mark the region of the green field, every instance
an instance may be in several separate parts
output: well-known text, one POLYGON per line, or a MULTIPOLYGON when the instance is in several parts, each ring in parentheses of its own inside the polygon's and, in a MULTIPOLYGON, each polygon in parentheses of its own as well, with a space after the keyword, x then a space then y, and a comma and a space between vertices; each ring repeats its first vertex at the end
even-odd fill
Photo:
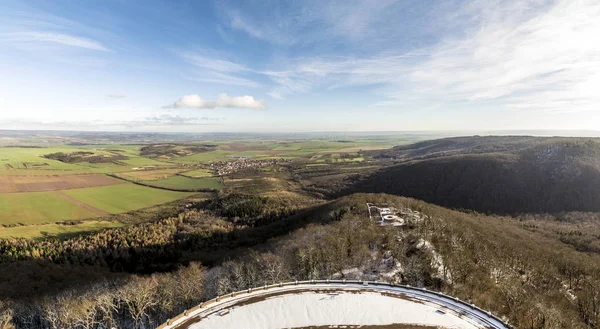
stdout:
MULTIPOLYGON (((322 156, 309 161, 321 165, 343 162, 363 162, 361 148, 384 147, 406 143, 394 138, 338 138, 334 139, 301 139, 279 140, 265 139, 201 141, 215 146, 213 151, 180 156, 175 153, 158 153, 156 158, 142 157, 139 150, 145 145, 121 144, 60 146, 52 147, 0 147, 0 176, 47 176, 97 173, 118 175, 123 178, 159 188, 147 187, 129 183, 111 186, 64 190, 62 196, 55 192, 37 192, 0 194, 0 225, 32 225, 30 226, 3 228, 0 237, 7 236, 40 237, 46 235, 58 235, 89 231, 95 228, 109 227, 107 222, 92 221, 71 226, 54 224, 61 221, 87 219, 101 216, 105 213, 114 214, 127 212, 170 202, 194 194, 189 192, 178 192, 159 189, 165 188, 183 191, 192 191, 206 189, 223 190, 222 178, 215 177, 212 170, 199 168, 198 164, 216 161, 237 161, 227 156, 239 155, 249 156, 253 159, 290 158, 302 157, 307 160, 317 154, 322 156), (95 155, 110 156, 109 162, 97 163, 98 158, 91 157, 89 162, 69 163, 43 158, 44 155, 60 152, 67 154, 75 152, 91 152, 95 155), (138 171, 133 168, 153 166, 152 171, 138 171), (339 154, 352 155, 343 158, 339 154), (128 158, 123 160, 117 154, 128 158)), ((265 180, 262 185, 273 185, 272 190, 279 189, 271 181, 265 180)), ((267 167, 260 171, 269 171, 267 167)))
POLYGON ((182 173, 181 174, 181 175, 191 177, 197 178, 204 177, 210 177, 214 175, 212 171, 211 170, 203 169, 197 169, 199 170, 194 170, 182 173))
POLYGON ((172 160, 179 163, 188 163, 186 164, 195 163, 206 163, 216 161, 228 161, 227 155, 239 154, 240 155, 251 155, 249 154, 241 154, 245 152, 237 152, 229 151, 217 150, 215 151, 199 153, 193 155, 177 158, 172 160))
POLYGON ((6 169, 2 168, 4 169, 0 169, 0 176, 61 176, 68 175, 85 174, 94 173, 94 168, 83 169, 67 170, 60 170, 38 169, 6 169))
POLYGON ((166 179, 150 181, 143 181, 143 183, 153 186, 168 188, 173 189, 186 190, 209 189, 221 189, 222 187, 221 179, 217 177, 192 178, 180 176, 172 176, 166 179))
POLYGON ((157 161, 152 159, 141 157, 131 157, 127 160, 120 160, 120 162, 122 162, 131 166, 153 166, 160 167, 171 166, 173 165, 168 163, 157 161))
POLYGON ((81 151, 80 149, 70 148, 0 148, 0 167, 5 169, 7 165, 15 169, 27 169, 31 170, 44 169, 57 169, 61 170, 78 169, 82 168, 72 164, 65 163, 55 160, 42 158, 41 156, 46 154, 60 152, 69 152, 81 151), (28 163, 32 164, 34 163, 45 164, 47 165, 35 166, 27 166, 28 163))
POLYGON ((25 238, 32 239, 48 237, 65 237, 77 234, 92 232, 108 228, 116 228, 125 226, 122 223, 109 221, 104 221, 88 220, 77 224, 71 225, 53 223, 49 224, 33 225, 9 227, 0 227, 0 239, 5 238, 25 238))
POLYGON ((57 147, 22 148, 16 147, 4 148, 0 148, 0 170, 12 169, 35 170, 80 171, 84 170, 99 173, 105 173, 127 171, 134 167, 145 166, 172 166, 172 164, 151 159, 139 156, 139 146, 121 145, 117 145, 109 147, 89 146, 83 146, 71 147, 67 146, 57 147), (43 158, 44 155, 59 152, 65 153, 82 152, 92 152, 98 155, 112 155, 119 154, 128 157, 129 159, 117 161, 121 164, 111 163, 89 163, 85 162, 77 163, 65 163, 55 160, 43 158), (36 167, 32 164, 38 164, 36 167))
POLYGON ((100 210, 113 214, 131 211, 173 201, 192 195, 194 193, 176 192, 150 188, 133 184, 122 184, 110 186, 68 190, 63 191, 66 195, 100 210))
POLYGON ((96 217, 97 215, 62 198, 53 192, 32 192, 28 193, 8 193, 0 194, 0 224, 21 224, 26 225, 30 224, 49 223, 67 220, 72 220, 96 217))

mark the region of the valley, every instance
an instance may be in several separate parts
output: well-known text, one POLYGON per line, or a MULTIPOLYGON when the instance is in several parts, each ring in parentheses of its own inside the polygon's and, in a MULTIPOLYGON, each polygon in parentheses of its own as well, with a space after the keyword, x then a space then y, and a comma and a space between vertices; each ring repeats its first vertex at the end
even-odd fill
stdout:
MULTIPOLYGON (((346 157, 345 149, 353 148, 353 161, 360 162, 365 160, 356 156, 362 148, 387 148, 400 143, 405 143, 415 138, 402 136, 380 137, 359 137, 354 140, 304 139, 259 139, 238 141, 228 139, 197 142, 147 144, 94 144, 98 136, 77 138, 64 137, 63 143, 77 145, 44 146, 48 141, 46 136, 28 140, 31 145, 0 148, 0 236, 5 237, 35 236, 36 230, 39 237, 46 237, 62 230, 67 222, 71 233, 78 227, 86 227, 85 233, 97 223, 103 229, 106 222, 124 223, 119 219, 127 213, 176 201, 184 204, 189 197, 204 193, 214 193, 226 189, 231 190, 240 186, 241 180, 234 178, 237 171, 264 168, 268 171, 273 167, 289 169, 292 160, 302 162, 314 156, 315 162, 334 161, 341 156, 346 157), (85 221, 86 225, 70 225, 74 220, 79 224, 85 221)), ((268 185, 276 182, 261 179, 255 180, 268 185)))

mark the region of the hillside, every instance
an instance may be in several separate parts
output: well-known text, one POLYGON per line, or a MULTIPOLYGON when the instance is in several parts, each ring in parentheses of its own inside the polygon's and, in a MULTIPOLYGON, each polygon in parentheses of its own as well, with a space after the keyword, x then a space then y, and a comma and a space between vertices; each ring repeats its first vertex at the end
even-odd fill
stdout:
POLYGON ((338 279, 382 281, 442 291, 497 314, 519 328, 599 328, 600 260, 598 244, 600 223, 572 216, 572 223, 556 221, 550 218, 525 218, 521 220, 461 213, 412 199, 382 194, 356 194, 315 206, 298 204, 295 213, 287 214, 280 211, 293 205, 248 196, 247 202, 239 195, 196 205, 177 217, 60 241, 43 241, 5 240, 1 247, 5 256, 0 261, 6 270, 0 277, 0 318, 16 328, 69 328, 88 322, 88 328, 154 328, 175 315, 216 296, 263 285, 295 280, 338 279), (380 226, 368 217, 367 202, 407 211, 405 226, 380 226), (243 220, 245 214, 266 219, 250 222, 243 220))
POLYGON ((372 192, 389 193, 413 197, 448 207, 470 209, 486 213, 511 214, 530 212, 538 213, 572 211, 600 211, 600 140, 583 138, 498 137, 463 137, 428 141, 372 153, 381 160, 388 161, 392 164, 337 194, 341 195, 356 192, 372 192))

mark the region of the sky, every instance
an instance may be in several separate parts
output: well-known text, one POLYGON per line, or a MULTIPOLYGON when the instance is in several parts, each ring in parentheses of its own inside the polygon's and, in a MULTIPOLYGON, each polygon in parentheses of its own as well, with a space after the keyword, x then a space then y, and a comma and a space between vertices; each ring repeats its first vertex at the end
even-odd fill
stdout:
POLYGON ((0 1, 0 129, 26 129, 181 132, 299 132, 328 131, 535 130, 539 129, 600 130, 600 1, 596 0, 374 0, 159 1, 96 0, 78 1, 16 1, 0 1))

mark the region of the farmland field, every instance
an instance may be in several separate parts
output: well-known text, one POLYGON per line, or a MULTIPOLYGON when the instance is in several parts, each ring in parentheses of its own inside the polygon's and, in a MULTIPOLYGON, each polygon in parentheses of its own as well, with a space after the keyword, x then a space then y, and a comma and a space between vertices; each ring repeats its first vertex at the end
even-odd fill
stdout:
POLYGON ((0 176, 0 193, 19 192, 36 192, 62 190, 89 187, 93 187, 113 185, 122 183, 123 182, 104 175, 94 174, 89 175, 79 175, 57 176, 8 176, 4 177, 0 176))
POLYGON ((0 168, 0 176, 59 176, 70 175, 87 174, 95 172, 93 168, 81 168, 70 170, 60 170, 38 169, 8 169, 5 167, 0 168))
POLYGON ((122 160, 123 163, 134 166, 171 166, 172 164, 151 159, 140 157, 133 157, 127 160, 122 160))
POLYGON ((222 187, 221 179, 217 177, 192 178, 181 176, 173 176, 166 179, 161 180, 149 181, 144 181, 143 183, 154 186, 172 189, 185 190, 212 189, 221 189, 222 187))
MULTIPOLYGON (((33 147, 0 147, 0 233, 0 238, 8 236, 39 237, 90 231, 116 225, 101 218, 123 213, 160 205, 196 194, 191 191, 205 190, 220 190, 224 188, 221 177, 215 177, 215 169, 208 169, 206 164, 217 161, 238 161, 232 156, 248 156, 252 159, 303 158, 310 165, 324 165, 342 162, 352 163, 367 160, 361 151, 398 145, 407 142, 392 138, 348 138, 348 140, 312 139, 285 139, 279 140, 261 139, 233 140, 229 139, 209 140, 187 143, 165 143, 129 145, 123 144, 88 145, 84 143, 73 145, 47 146, 32 141, 33 147), (64 225, 55 222, 89 219, 76 225, 64 225), (127 180, 149 186, 142 186, 126 182, 127 180), (124 180, 113 178, 106 175, 118 177, 124 180), (13 227, 1 226, 26 225, 13 227)), ((228 190, 244 189, 273 192, 286 188, 279 179, 255 177, 250 180, 240 179, 241 173, 230 177, 224 177, 228 190)))
POLYGON ((0 227, 0 239, 5 238, 25 238, 32 239, 45 237, 68 236, 76 234, 91 232, 109 228, 123 227, 125 225, 119 222, 109 221, 88 220, 80 223, 70 225, 53 223, 49 224, 34 225, 7 227, 0 227))
POLYGON ((148 180, 155 180, 164 179, 174 175, 183 171, 183 169, 160 169, 158 170, 144 170, 120 173, 118 176, 129 180, 139 180, 143 181, 148 180))
POLYGON ((98 216, 89 210, 67 201, 58 194, 54 192, 31 192, 29 193, 8 193, 0 194, 0 224, 19 224, 26 225, 31 224, 48 223, 73 219, 82 219, 98 216))
POLYGON ((189 177, 197 178, 202 177, 209 177, 213 176, 213 172, 211 170, 203 169, 197 169, 199 170, 188 171, 181 174, 181 175, 189 177))
POLYGON ((64 191, 65 194, 77 200, 93 207, 112 214, 120 213, 148 207, 177 200, 192 195, 192 193, 178 192, 155 189, 128 183, 117 185, 91 188, 77 189, 64 191))

